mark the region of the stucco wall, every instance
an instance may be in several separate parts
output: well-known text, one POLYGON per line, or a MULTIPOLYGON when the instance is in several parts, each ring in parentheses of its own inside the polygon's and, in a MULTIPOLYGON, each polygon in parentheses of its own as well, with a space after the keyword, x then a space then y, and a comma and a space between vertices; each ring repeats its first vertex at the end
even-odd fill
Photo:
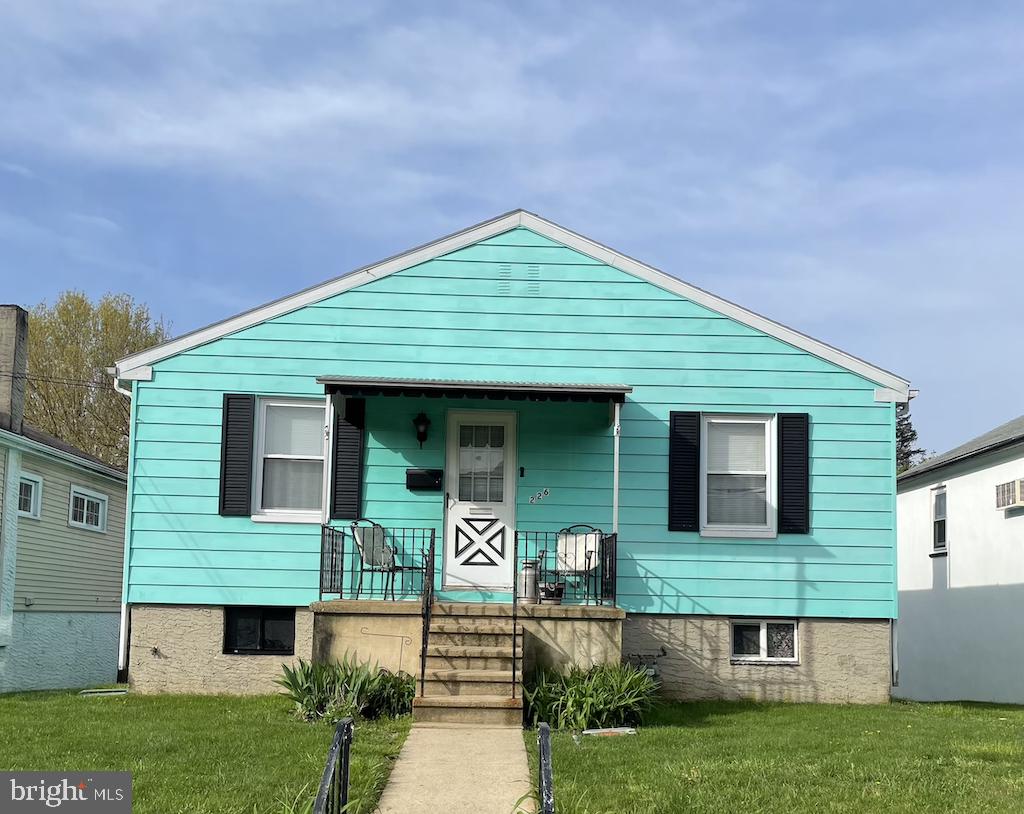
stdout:
POLYGON ((315 615, 313 645, 313 658, 317 661, 337 661, 347 655, 360 661, 369 661, 389 670, 418 675, 422 628, 421 607, 419 602, 354 602, 314 603, 315 615), (345 606, 345 612, 336 612, 329 609, 332 604, 345 606))
POLYGON ((231 655, 223 653, 224 617, 223 607, 154 605, 132 605, 131 612, 129 680, 134 691, 141 693, 260 694, 272 693, 280 689, 273 681, 280 676, 282 664, 292 664, 300 658, 310 660, 312 651, 313 615, 307 608, 296 608, 294 656, 255 655, 231 655))
POLYGON ((730 621, 727 617, 691 616, 629 615, 623 625, 623 654, 653 653, 663 646, 668 653, 658 659, 664 695, 681 700, 721 699, 742 699, 837 703, 883 703, 888 701, 890 685, 890 639, 888 620, 838 620, 802 619, 799 624, 799 664, 739 664, 731 662, 730 621))
POLYGON ((898 576, 900 615, 898 626, 899 686, 892 691, 896 697, 925 701, 962 700, 1024 704, 1024 628, 1019 621, 1024 604, 1024 558, 1021 554, 1024 537, 1024 511, 998 511, 995 507, 995 486, 1024 476, 1024 450, 1019 448, 985 456, 901 483, 898 496, 898 576), (945 485, 947 510, 947 556, 933 557, 932 497, 935 486, 945 485))
POLYGON ((0 692, 29 690, 89 687, 113 682, 116 678, 119 613, 80 613, 58 612, 28 613, 15 611, 13 615, 13 641, 8 647, 0 647, 0 692))

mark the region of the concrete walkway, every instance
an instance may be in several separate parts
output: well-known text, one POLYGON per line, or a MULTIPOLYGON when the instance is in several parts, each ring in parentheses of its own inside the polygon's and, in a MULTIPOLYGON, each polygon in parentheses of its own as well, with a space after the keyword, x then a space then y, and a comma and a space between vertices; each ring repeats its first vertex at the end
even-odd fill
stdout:
MULTIPOLYGON (((437 814, 514 814, 516 801, 532 790, 522 729, 516 728, 481 728, 473 725, 417 723, 413 725, 392 772, 379 804, 380 814, 437 814)), ((519 810, 534 811, 532 803, 528 799, 519 810)))

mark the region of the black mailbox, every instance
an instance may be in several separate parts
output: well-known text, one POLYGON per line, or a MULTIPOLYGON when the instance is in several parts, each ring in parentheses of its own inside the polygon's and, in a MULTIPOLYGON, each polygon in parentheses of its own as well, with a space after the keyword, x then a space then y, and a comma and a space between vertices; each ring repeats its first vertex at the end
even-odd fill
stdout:
POLYGON ((411 468, 406 470, 406 486, 409 490, 432 491, 441 491, 443 488, 443 470, 439 469, 417 469, 411 468))

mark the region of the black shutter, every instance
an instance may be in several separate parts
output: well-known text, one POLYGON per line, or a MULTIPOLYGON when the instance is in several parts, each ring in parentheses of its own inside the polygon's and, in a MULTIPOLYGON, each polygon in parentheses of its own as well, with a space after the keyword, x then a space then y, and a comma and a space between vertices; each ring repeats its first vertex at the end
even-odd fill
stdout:
POLYGON ((671 412, 669 419, 669 448, 668 481, 669 500, 668 511, 668 530, 673 531, 699 531, 700 456, 700 412, 671 412))
POLYGON ((802 413, 778 414, 778 529, 780 533, 806 534, 810 532, 809 457, 809 415, 802 413))
POLYGON ((226 516, 251 516, 252 491, 253 438, 255 415, 255 396, 248 394, 225 394, 223 400, 219 514, 226 516))
POLYGON ((345 398, 344 403, 344 414, 339 410, 336 414, 334 437, 331 507, 331 517, 335 519, 356 519, 360 518, 363 478, 363 465, 365 414, 365 399, 345 398))

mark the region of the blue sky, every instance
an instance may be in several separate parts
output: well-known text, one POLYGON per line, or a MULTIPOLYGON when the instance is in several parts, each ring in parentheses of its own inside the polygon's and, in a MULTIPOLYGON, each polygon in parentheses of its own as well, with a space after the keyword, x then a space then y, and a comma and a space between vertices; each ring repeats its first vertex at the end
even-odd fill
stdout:
POLYGON ((69 288, 130 292, 184 332, 516 207, 525 207, 685 279, 910 378, 922 392, 912 409, 924 446, 939 452, 1022 412, 1021 337, 1024 243, 1024 7, 1016 3, 828 2, 402 4, 108 0, 15 0, 0 7, 0 300, 34 304, 69 288))

